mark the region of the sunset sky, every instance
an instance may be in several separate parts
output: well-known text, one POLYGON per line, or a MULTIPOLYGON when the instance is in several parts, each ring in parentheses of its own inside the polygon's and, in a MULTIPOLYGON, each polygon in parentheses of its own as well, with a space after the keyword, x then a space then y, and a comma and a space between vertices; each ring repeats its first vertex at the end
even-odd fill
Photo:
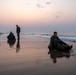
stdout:
POLYGON ((0 32, 6 32, 4 33, 8 32, 7 33, 11 31, 15 32, 15 30, 16 26, 14 25, 18 24, 21 28, 22 33, 31 33, 29 32, 33 33, 38 32, 45 33, 49 33, 55 31, 66 33, 76 33, 76 0, 0 0, 0 32))

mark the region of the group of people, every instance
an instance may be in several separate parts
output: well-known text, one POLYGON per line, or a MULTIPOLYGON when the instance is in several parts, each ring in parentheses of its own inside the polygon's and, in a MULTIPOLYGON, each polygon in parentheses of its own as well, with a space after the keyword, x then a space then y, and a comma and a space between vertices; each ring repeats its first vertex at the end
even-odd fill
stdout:
MULTIPOLYGON (((65 51, 71 50, 71 49, 73 46, 72 45, 70 46, 64 42, 57 36, 57 32, 55 31, 51 37, 50 39, 50 43, 48 47, 49 49, 56 50, 54 49, 58 50, 65 51)), ((17 37, 18 41, 20 38, 20 34, 21 30, 19 26, 17 25, 16 24, 16 29, 17 37)), ((11 31, 10 33, 7 37, 8 40, 16 40, 15 36, 11 31)))
MULTIPOLYGON (((7 42, 10 46, 11 47, 15 44, 16 40, 16 38, 13 32, 11 30, 9 34, 7 37, 8 41, 7 39, 7 42)), ((19 26, 17 24, 16 27, 17 39, 16 50, 16 54, 20 49, 20 34, 21 30, 19 26)))
MULTIPOLYGON (((16 40, 15 36, 11 30, 9 34, 7 37, 8 40, 16 40)), ((18 41, 20 38, 20 34, 21 30, 19 26, 17 25, 16 24, 16 29, 17 37, 18 41)))

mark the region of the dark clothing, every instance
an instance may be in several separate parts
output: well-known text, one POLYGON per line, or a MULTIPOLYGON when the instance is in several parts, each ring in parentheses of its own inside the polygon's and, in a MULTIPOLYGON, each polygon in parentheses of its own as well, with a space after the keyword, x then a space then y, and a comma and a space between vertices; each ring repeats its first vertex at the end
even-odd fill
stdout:
POLYGON ((13 33, 11 31, 10 33, 7 37, 8 40, 16 40, 16 39, 13 33))
POLYGON ((56 36, 53 35, 50 40, 51 47, 53 48, 57 46, 57 42, 55 45, 54 40, 56 39, 60 41, 60 39, 56 36))
POLYGON ((21 32, 20 27, 17 27, 16 29, 16 33, 20 33, 21 32))
POLYGON ((65 43, 61 40, 60 40, 58 36, 54 36, 54 34, 51 38, 51 41, 50 42, 53 48, 57 47, 58 43, 62 45, 62 44, 67 45, 66 43, 65 43))
POLYGON ((58 36, 53 35, 50 40, 50 45, 48 46, 52 49, 62 50, 65 51, 63 50, 68 50, 72 48, 67 44, 61 40, 60 40, 58 36))
POLYGON ((16 31, 18 39, 20 39, 20 34, 21 30, 20 27, 17 26, 16 31))
POLYGON ((20 33, 17 33, 18 41, 20 38, 20 33))
POLYGON ((15 36, 11 31, 10 33, 7 37, 8 41, 7 39, 7 42, 10 46, 11 47, 15 44, 16 40, 15 36))

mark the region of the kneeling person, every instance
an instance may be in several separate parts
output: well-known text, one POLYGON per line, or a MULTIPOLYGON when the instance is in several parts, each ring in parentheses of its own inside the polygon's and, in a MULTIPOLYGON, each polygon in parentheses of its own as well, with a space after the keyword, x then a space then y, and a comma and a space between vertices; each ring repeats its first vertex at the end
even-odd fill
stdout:
POLYGON ((11 31, 10 33, 7 37, 8 40, 16 40, 15 36, 11 31))

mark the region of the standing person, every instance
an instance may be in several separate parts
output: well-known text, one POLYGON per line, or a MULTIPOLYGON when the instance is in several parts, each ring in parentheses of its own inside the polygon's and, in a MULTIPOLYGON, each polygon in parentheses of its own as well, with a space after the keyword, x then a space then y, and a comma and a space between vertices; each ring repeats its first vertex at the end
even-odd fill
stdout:
POLYGON ((64 42, 57 36, 57 32, 55 31, 53 34, 53 35, 50 40, 50 43, 48 47, 50 49, 55 49, 63 51, 66 51, 71 50, 72 46, 73 45, 70 46, 64 42))
POLYGON ((20 34, 21 30, 19 26, 17 24, 16 26, 16 30, 18 41, 20 38, 20 34))

